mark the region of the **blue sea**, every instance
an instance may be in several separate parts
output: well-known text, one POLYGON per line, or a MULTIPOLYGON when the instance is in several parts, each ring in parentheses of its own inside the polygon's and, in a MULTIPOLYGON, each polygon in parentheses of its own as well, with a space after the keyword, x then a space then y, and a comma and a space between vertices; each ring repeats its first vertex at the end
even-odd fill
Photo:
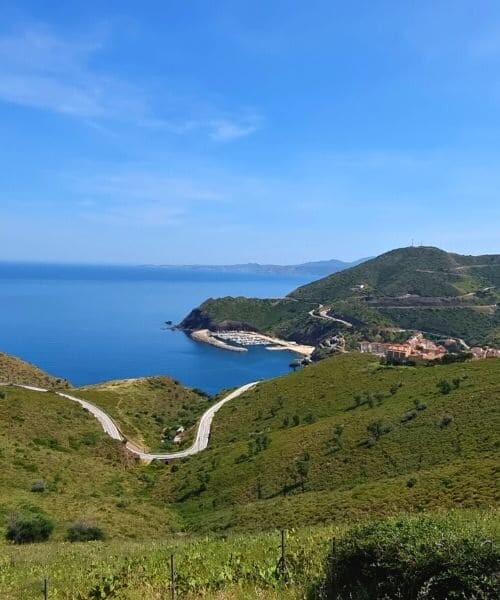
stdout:
POLYGON ((277 275, 253 275, 193 270, 177 270, 147 267, 80 266, 0 263, 0 350, 32 362, 52 374, 68 379, 75 385, 90 384, 106 380, 163 374, 172 376, 188 386, 197 387, 211 393, 257 379, 268 378, 289 372, 290 361, 297 356, 287 352, 270 352, 261 347, 251 348, 247 353, 233 353, 195 342, 182 332, 165 330, 165 321, 177 323, 193 308, 207 298, 224 296, 281 297, 312 278, 277 275))

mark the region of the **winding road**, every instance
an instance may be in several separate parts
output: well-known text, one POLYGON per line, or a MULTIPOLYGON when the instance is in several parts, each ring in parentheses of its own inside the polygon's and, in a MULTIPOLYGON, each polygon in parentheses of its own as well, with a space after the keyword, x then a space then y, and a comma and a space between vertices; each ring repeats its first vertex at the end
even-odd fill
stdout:
POLYGON ((215 414, 223 405, 239 396, 257 385, 259 382, 252 382, 241 386, 226 396, 207 410, 202 416, 199 423, 195 441, 189 448, 180 451, 168 453, 148 453, 141 450, 132 442, 128 441, 122 434, 114 421, 105 411, 93 404, 85 400, 64 392, 50 390, 38 387, 26 385, 2 383, 0 385, 6 386, 11 385, 25 389, 38 392, 47 392, 52 391, 59 396, 78 403, 98 420, 102 427, 105 433, 113 439, 124 442, 127 449, 133 454, 137 456, 143 461, 160 460, 172 460, 182 458, 199 453, 207 448, 209 440, 212 422, 215 414))
POLYGON ((333 321, 338 322, 348 327, 353 327, 353 324, 345 320, 337 318, 332 316, 328 313, 329 309, 320 304, 318 308, 311 310, 308 314, 312 317, 320 319, 333 321), (317 315, 315 311, 319 311, 317 315))

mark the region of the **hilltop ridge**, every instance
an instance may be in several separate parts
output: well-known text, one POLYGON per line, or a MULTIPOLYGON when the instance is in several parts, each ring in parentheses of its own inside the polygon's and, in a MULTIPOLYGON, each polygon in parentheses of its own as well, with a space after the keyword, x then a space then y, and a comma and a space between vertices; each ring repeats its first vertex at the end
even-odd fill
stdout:
POLYGON ((0 352, 0 383, 5 383, 37 386, 47 388, 55 388, 66 387, 70 384, 65 379, 50 375, 38 367, 21 359, 2 352, 0 352))
POLYGON ((500 255, 464 256, 432 247, 407 247, 393 250, 355 266, 300 287, 281 299, 232 298, 208 299, 195 309, 181 322, 180 327, 189 331, 202 328, 213 330, 236 328, 267 333, 302 343, 316 344, 340 332, 347 335, 353 348, 362 336, 375 335, 377 331, 393 329, 423 330, 437 335, 461 337, 473 344, 500 344, 500 313, 498 309, 500 277, 500 255))

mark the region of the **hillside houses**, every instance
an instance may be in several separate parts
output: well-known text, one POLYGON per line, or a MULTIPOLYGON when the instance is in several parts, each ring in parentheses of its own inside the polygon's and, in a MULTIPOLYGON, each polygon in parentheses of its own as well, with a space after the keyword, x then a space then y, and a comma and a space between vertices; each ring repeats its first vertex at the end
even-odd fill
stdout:
POLYGON ((175 438, 174 436, 173 442, 177 444, 179 444, 183 441, 185 430, 186 429, 182 426, 181 426, 177 428, 175 438))
POLYGON ((486 358, 500 358, 500 349, 490 347, 486 346, 487 347, 473 347, 469 350, 472 354, 474 360, 478 360, 486 358))
POLYGON ((374 354, 388 359, 397 361, 412 360, 435 360, 440 358, 447 353, 447 349, 443 346, 425 338, 421 332, 411 337, 407 342, 399 344, 378 342, 364 341, 360 342, 360 351, 374 354))

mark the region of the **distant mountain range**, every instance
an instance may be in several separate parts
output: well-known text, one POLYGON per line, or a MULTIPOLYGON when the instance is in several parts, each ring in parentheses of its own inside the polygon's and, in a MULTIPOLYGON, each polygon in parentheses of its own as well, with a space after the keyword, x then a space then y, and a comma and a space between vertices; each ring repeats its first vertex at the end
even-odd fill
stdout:
MULTIPOLYGON (((338 272, 365 262, 369 258, 364 258, 351 262, 347 262, 336 259, 304 263, 295 265, 282 265, 251 263, 227 265, 161 265, 160 268, 174 270, 185 270, 205 272, 224 272, 250 274, 300 275, 322 277, 338 272)), ((148 265, 149 268, 156 268, 152 265, 148 265)))
POLYGON ((83 279, 161 279, 170 272, 183 273, 220 273, 248 275, 294 276, 311 281, 336 273, 359 264, 369 259, 361 259, 351 262, 333 259, 323 261, 311 262, 295 265, 279 265, 252 263, 225 265, 205 265, 201 264, 189 265, 162 265, 154 264, 132 265, 52 263, 13 261, 0 261, 0 277, 19 279, 25 278, 58 279, 72 277, 83 279))

